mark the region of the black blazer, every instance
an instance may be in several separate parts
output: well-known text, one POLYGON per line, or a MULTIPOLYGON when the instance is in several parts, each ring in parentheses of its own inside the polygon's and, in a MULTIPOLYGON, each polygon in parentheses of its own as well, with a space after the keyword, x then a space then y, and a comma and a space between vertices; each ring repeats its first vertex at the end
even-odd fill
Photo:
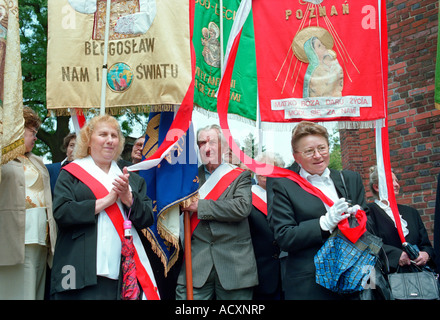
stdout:
MULTIPOLYGON (((53 204, 54 216, 58 226, 58 233, 51 275, 51 294, 69 289, 80 289, 97 283, 96 264, 97 232, 97 215, 95 215, 95 205, 96 199, 92 191, 82 182, 65 170, 61 170, 55 188, 55 195, 53 204), (69 266, 68 273, 74 270, 76 283, 63 287, 63 280, 67 275, 64 266, 69 266)), ((131 210, 130 219, 138 230, 148 227, 153 224, 152 202, 146 194, 146 181, 137 174, 131 173, 129 179, 129 183, 132 189, 133 203, 131 210)))
POLYGON ((281 288, 281 270, 279 256, 280 250, 274 238, 273 232, 270 228, 267 220, 267 216, 255 207, 254 205, 248 218, 254 251, 257 265, 258 279, 259 284, 254 289, 254 295, 257 294, 271 295, 281 288))
POLYGON ((54 197, 54 193, 55 185, 61 169, 61 162, 55 162, 57 163, 47 164, 46 165, 46 169, 47 167, 50 177, 50 183, 52 195, 52 199, 54 197))
MULTIPOLYGON (((367 227, 368 231, 382 239, 384 244, 383 247, 387 255, 390 267, 390 272, 395 272, 401 255, 403 250, 401 241, 393 221, 376 203, 368 203, 368 220, 367 227)), ((403 219, 407 221, 409 233, 405 238, 406 241, 412 244, 416 244, 420 250, 428 253, 431 258, 431 264, 434 258, 434 251, 429 239, 426 229, 417 210, 411 207, 404 205, 398 205, 398 209, 403 219)))
MULTIPOLYGON (((315 278, 314 256, 328 238, 330 233, 321 229, 319 222, 320 217, 326 213, 324 203, 318 198, 305 191, 296 183, 287 178, 267 178, 268 202, 268 218, 276 240, 282 251, 288 252, 284 287, 286 299, 338 299, 342 297, 317 284, 315 278)), ((330 176, 333 181, 339 196, 351 200, 353 205, 358 203, 362 208, 366 208, 365 193, 361 178, 358 173, 346 170, 342 171, 346 187, 344 187, 339 171, 330 169, 330 176)), ((299 171, 298 166, 293 165, 288 169, 299 171)))

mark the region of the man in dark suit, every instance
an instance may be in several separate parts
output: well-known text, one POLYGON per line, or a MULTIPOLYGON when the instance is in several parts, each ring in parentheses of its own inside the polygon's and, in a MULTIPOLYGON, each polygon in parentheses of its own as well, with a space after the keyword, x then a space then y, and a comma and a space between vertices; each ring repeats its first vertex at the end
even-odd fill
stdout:
POLYGON ((76 133, 70 133, 64 138, 63 142, 62 151, 66 152, 66 157, 63 161, 50 164, 46 164, 46 169, 47 167, 50 177, 50 184, 51 188, 52 196, 53 197, 55 185, 62 167, 63 166, 73 161, 73 152, 76 142, 76 133))
MULTIPOLYGON (((200 199, 182 210, 191 212, 199 221, 191 237, 194 299, 199 300, 215 299, 226 300, 252 299, 252 289, 258 282, 256 265, 249 227, 248 218, 252 206, 250 173, 227 163, 222 163, 222 150, 227 150, 220 126, 212 125, 198 131, 198 143, 202 164, 199 168, 200 187, 199 191, 200 199), (238 174, 216 200, 204 198, 209 190, 214 190, 221 184, 223 177, 233 173, 238 174)), ((186 299, 186 266, 183 266, 178 278, 178 285, 176 289, 176 299, 186 299)))
MULTIPOLYGON (((252 185, 252 193, 253 205, 251 213, 249 217, 249 222, 254 250, 257 264, 258 276, 259 285, 254 288, 253 300, 279 300, 283 298, 281 276, 280 250, 274 238, 273 232, 270 228, 267 219, 267 203, 266 180, 266 176, 257 175, 257 184, 252 185)), ((255 160, 261 163, 266 163, 280 167, 284 167, 284 161, 276 154, 264 152, 256 157, 255 160)))

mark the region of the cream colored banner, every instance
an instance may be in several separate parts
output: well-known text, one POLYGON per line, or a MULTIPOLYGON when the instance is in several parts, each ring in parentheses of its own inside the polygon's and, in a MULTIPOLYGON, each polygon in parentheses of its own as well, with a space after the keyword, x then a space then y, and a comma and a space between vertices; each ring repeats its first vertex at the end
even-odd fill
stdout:
MULTIPOLYGON (((106 108, 141 107, 149 105, 180 104, 188 88, 191 78, 190 44, 189 33, 189 0, 112 0, 111 5, 110 32, 107 63, 108 75, 106 80, 106 108)), ((47 109, 58 109, 59 115, 65 108, 99 108, 101 101, 101 86, 104 55, 104 44, 106 5, 106 0, 48 0, 49 34, 48 39, 47 84, 47 109)))
POLYGON ((0 147, 1 165, 15 158, 20 154, 24 154, 24 142, 23 138, 24 134, 23 103, 21 62, 18 11, 18 0, 0 0, 0 147))

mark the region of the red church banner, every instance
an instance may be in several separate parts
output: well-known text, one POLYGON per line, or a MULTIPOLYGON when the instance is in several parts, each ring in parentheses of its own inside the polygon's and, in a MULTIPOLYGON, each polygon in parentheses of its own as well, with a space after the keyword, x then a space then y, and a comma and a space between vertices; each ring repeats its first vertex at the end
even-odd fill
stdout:
POLYGON ((255 0, 252 5, 255 33, 255 41, 261 122, 297 122, 302 120, 323 121, 370 121, 385 118, 386 114, 387 63, 387 38, 385 1, 373 0, 356 1, 338 0, 275 0, 269 1, 255 0))

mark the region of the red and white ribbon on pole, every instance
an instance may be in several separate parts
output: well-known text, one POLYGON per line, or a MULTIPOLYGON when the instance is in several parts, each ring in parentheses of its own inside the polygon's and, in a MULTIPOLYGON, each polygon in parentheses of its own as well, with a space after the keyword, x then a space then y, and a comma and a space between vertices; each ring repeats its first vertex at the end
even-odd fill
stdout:
POLYGON ((389 144, 387 119, 385 119, 382 124, 382 120, 377 120, 375 129, 376 137, 376 152, 378 176, 379 198, 382 201, 387 201, 392 211, 399 237, 402 243, 406 242, 401 225, 401 221, 393 188, 393 181, 391 173, 390 155, 389 144))
POLYGON ((79 134, 79 132, 84 125, 85 125, 86 121, 84 114, 82 109, 75 108, 73 112, 71 114, 71 118, 73 123, 74 129, 77 135, 79 134))
MULTIPOLYGON (((288 178, 298 183, 302 188, 323 200, 323 202, 331 206, 334 203, 320 191, 297 174, 289 170, 258 162, 243 153, 235 142, 230 132, 227 118, 229 98, 230 92, 229 91, 232 75, 233 66, 237 52, 242 29, 245 21, 250 12, 251 4, 251 0, 243 0, 237 12, 236 19, 232 28, 225 56, 225 63, 222 72, 222 77, 217 95, 218 95, 218 103, 217 107, 220 125, 230 147, 233 152, 253 171, 257 174, 272 177, 283 177, 288 178)), ((381 198, 388 199, 396 221, 396 226, 400 237, 403 243, 405 241, 402 230, 398 211, 392 187, 392 182, 388 142, 388 132, 387 119, 378 121, 376 128, 376 141, 378 164, 380 168, 379 175, 381 179, 380 183, 381 187, 381 198)), ((365 219, 363 219, 363 225, 359 229, 344 227, 345 231, 352 242, 355 242, 365 230, 365 219)))

